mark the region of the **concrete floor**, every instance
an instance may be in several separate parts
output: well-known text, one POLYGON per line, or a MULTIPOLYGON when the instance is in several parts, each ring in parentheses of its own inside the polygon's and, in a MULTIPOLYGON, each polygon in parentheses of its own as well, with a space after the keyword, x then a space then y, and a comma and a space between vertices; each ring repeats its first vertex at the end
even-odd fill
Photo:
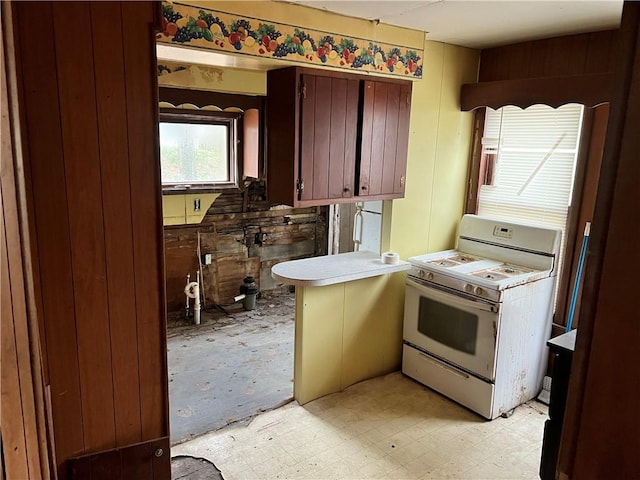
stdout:
POLYGON ((257 299, 256 310, 245 312, 240 305, 228 308, 229 315, 216 311, 202 313, 201 326, 191 325, 184 322, 170 322, 168 330, 168 358, 171 443, 176 444, 208 432, 214 431, 233 423, 248 422, 253 416, 285 404, 293 398, 294 294, 284 294, 276 296, 257 299))

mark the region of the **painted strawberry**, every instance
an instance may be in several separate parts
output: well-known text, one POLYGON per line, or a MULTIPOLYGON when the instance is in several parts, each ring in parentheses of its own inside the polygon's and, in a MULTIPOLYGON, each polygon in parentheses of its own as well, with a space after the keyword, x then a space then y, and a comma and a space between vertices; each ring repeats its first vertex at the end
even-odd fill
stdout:
POLYGON ((347 49, 344 49, 342 53, 342 55, 345 61, 348 61, 349 57, 351 52, 347 49))
POLYGON ((263 35, 263 36, 261 39, 261 43, 262 43, 264 47, 268 49, 271 38, 270 39, 269 35, 263 35))

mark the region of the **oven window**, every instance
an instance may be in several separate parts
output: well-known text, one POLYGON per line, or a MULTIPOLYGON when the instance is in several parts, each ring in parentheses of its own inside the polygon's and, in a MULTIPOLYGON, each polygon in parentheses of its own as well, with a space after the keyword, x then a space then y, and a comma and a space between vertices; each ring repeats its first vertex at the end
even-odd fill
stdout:
POLYGON ((473 314, 433 300, 425 297, 421 296, 419 307, 418 330, 424 335, 449 347, 465 353, 475 355, 478 326, 478 316, 473 314))

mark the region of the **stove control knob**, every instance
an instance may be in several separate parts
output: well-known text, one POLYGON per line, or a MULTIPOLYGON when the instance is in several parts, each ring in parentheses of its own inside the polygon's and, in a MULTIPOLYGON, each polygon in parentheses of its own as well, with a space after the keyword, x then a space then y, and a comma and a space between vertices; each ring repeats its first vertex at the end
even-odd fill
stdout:
POLYGON ((428 280, 433 280, 434 277, 433 273, 429 272, 428 272, 425 277, 428 280))
POLYGON ((419 270, 419 277, 423 279, 424 279, 426 275, 424 271, 423 270, 419 270))
POLYGON ((484 291, 483 290, 481 287, 477 286, 473 289, 473 292, 477 295, 482 295, 484 291))
POLYGON ((465 284, 464 289, 466 292, 471 293, 472 293, 474 289, 473 285, 469 284, 465 284))

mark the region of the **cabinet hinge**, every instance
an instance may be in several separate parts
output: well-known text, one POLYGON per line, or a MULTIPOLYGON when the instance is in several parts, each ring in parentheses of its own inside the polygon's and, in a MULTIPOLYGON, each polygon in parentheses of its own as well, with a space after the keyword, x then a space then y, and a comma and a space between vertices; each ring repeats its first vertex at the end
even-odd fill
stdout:
POLYGON ((303 82, 302 81, 299 85, 299 90, 298 95, 305 99, 306 99, 306 84, 303 82))
POLYGON ((411 94, 409 93, 407 93, 406 98, 406 102, 407 106, 410 106, 411 104, 411 94))
POLYGON ((299 196, 301 195, 304 189, 304 183, 302 179, 298 179, 296 183, 296 192, 298 195, 299 196))

